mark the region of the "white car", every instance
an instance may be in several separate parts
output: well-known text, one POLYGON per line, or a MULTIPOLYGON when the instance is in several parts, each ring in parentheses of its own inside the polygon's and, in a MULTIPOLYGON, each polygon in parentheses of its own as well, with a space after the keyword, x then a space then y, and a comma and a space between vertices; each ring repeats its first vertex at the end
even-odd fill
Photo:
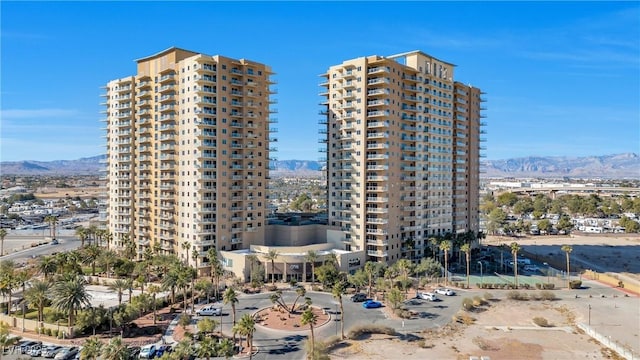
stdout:
POLYGON ((435 293, 447 296, 451 296, 455 295, 455 292, 453 290, 446 288, 439 288, 435 290, 435 293))
POLYGON ((436 301, 438 300, 437 296, 433 293, 425 292, 420 292, 417 294, 417 298, 430 301, 436 301))
POLYGON ((222 309, 211 305, 209 305, 197 310, 196 313, 197 316, 213 316, 213 315, 217 316, 221 316, 222 314, 222 309))

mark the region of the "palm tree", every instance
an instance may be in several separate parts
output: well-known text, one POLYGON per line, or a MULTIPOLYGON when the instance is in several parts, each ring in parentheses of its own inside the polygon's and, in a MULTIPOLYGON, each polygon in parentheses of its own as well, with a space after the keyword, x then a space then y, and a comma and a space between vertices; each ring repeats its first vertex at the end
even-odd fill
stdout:
POLYGON ((195 289, 198 291, 198 295, 201 296, 205 294, 206 294, 207 302, 208 304, 210 301, 210 295, 212 288, 213 290, 213 285, 210 281, 209 279, 201 279, 197 281, 195 285, 195 289))
POLYGON ((237 295, 237 294, 233 288, 230 287, 224 292, 223 297, 224 304, 231 304, 232 309, 233 323, 235 326, 236 322, 236 305, 239 301, 237 295))
POLYGON ((316 251, 310 250, 309 250, 305 256, 306 261, 311 263, 312 269, 312 285, 315 285, 315 264, 318 258, 318 255, 316 251))
POLYGON ((565 252, 566 256, 567 272, 567 288, 570 289, 570 254, 572 251, 572 246, 568 245, 562 245, 561 250, 565 252))
POLYGON ((30 288, 26 290, 24 295, 29 305, 36 308, 38 313, 38 321, 43 321, 43 311, 45 307, 49 301, 49 295, 50 285, 47 281, 33 280, 30 288))
POLYGON ((97 243, 97 240, 100 235, 101 237, 101 231, 103 230, 98 229, 98 228, 94 223, 87 228, 87 233, 90 237, 90 238, 94 240, 94 244, 97 243))
POLYGON ((312 355, 315 351, 315 346, 314 327, 317 322, 317 315, 313 311, 312 307, 307 307, 302 314, 300 321, 302 325, 309 325, 311 336, 311 349, 312 355))
POLYGON ((369 261, 365 263, 364 270, 368 277, 368 292, 367 296, 371 298, 371 292, 373 284, 374 279, 374 275, 377 275, 379 271, 379 267, 378 263, 377 263, 369 261))
POLYGON ((161 290, 159 286, 154 284, 153 284, 148 287, 148 293, 152 295, 153 301, 153 317, 154 325, 156 324, 157 318, 157 301, 156 297, 157 295, 161 290))
POLYGON ((518 243, 514 242, 513 241, 510 245, 511 251, 513 255, 513 263, 514 277, 515 287, 518 288, 518 270, 517 255, 521 248, 518 243))
POLYGON ((106 249, 109 250, 110 246, 110 244, 113 240, 113 235, 112 233, 107 231, 104 236, 104 239, 106 243, 106 249))
POLYGON ((78 226, 80 227, 76 228, 75 234, 80 238, 81 242, 81 248, 84 248, 86 239, 88 238, 89 234, 89 233, 88 229, 83 227, 84 226, 78 226))
POLYGON ((341 318, 341 339, 345 339, 344 330, 344 315, 343 302, 342 295, 344 294, 345 286, 343 282, 337 282, 339 283, 335 284, 332 290, 332 294, 335 299, 338 300, 340 306, 341 318))
POLYGON ((187 265, 189 261, 189 251, 191 248, 191 243, 187 241, 185 241, 181 243, 181 245, 182 249, 186 251, 185 262, 187 265))
POLYGON ((126 344, 122 341, 122 337, 115 337, 110 340, 108 344, 104 349, 102 355, 103 359, 114 360, 128 360, 130 356, 130 350, 126 344))
POLYGON ((52 305, 59 310, 68 313, 68 325, 71 331, 74 322, 74 317, 78 309, 82 308, 84 306, 89 306, 91 297, 86 290, 86 282, 84 278, 76 275, 58 282, 52 287, 51 292, 53 298, 52 305))
POLYGON ((444 252, 445 266, 445 286, 447 285, 448 281, 448 253, 451 249, 451 241, 447 240, 443 240, 439 245, 439 249, 443 251, 444 252))
POLYGON ((246 336, 247 342, 247 346, 249 353, 250 360, 252 358, 253 351, 252 347, 253 339, 253 335, 256 329, 255 326, 255 321, 253 317, 249 314, 244 314, 236 325, 236 329, 238 333, 242 336, 246 336))
POLYGON ((1 230, 0 228, 0 257, 4 255, 4 240, 7 235, 8 234, 6 229, 2 228, 1 230))
POLYGON ((182 339, 184 340, 179 341, 177 345, 173 348, 172 355, 175 356, 175 359, 180 360, 186 360, 190 358, 192 350, 192 346, 190 340, 186 339, 182 339))
POLYGON ((254 266, 257 261, 258 263, 258 259, 257 256, 253 254, 250 254, 245 257, 246 261, 249 262, 250 266, 250 282, 252 285, 254 281, 253 276, 254 266))
POLYGON ((178 280, 178 276, 177 271, 173 270, 174 271, 170 271, 163 276, 161 286, 162 284, 162 289, 166 291, 170 291, 171 295, 171 304, 175 303, 175 292, 177 285, 178 280))
POLYGON ((207 257, 209 261, 211 267, 210 272, 212 283, 215 283, 214 291, 216 300, 217 302, 219 298, 219 287, 220 277, 223 273, 223 270, 219 260, 217 250, 212 247, 207 250, 207 257))
POLYGON ((117 259, 117 255, 112 251, 107 249, 106 251, 102 252, 98 259, 98 260, 104 267, 104 271, 106 274, 107 278, 110 278, 110 267, 117 259))
POLYGON ((191 269, 181 264, 181 266, 175 269, 177 273, 176 282, 176 287, 183 290, 183 311, 186 313, 187 308, 186 305, 187 292, 190 284, 191 273, 191 269))
POLYGON ((205 358, 208 360, 213 356, 217 356, 217 344, 215 339, 209 337, 205 337, 204 339, 199 342, 199 346, 197 349, 197 356, 200 358, 205 358))
POLYGON ((50 235, 52 239, 55 239, 56 229, 56 224, 58 223, 58 219, 57 216, 54 216, 50 215, 46 217, 45 217, 44 221, 50 224, 50 235))
POLYGON ((21 337, 12 335, 10 331, 9 326, 6 322, 0 322, 0 359, 2 359, 2 355, 7 347, 13 346, 18 343, 21 339, 21 337))
MULTIPOLYGON (((230 359, 234 354, 234 343, 230 340, 226 338, 224 339, 218 344, 217 353, 218 356, 222 356, 226 359, 230 359)), ((253 357, 251 353, 250 358, 253 357)))
POLYGON ((408 290, 408 286, 405 285, 408 283, 408 278, 411 274, 413 271, 413 265, 411 261, 407 259, 399 259, 395 264, 398 270, 402 275, 403 282, 403 286, 405 286, 405 297, 408 290))
POLYGON ((95 244, 91 244, 83 249, 83 251, 84 259, 86 263, 91 265, 92 271, 92 276, 95 276, 95 273, 96 263, 100 257, 101 253, 102 253, 102 249, 95 244))
POLYGON ((45 280, 48 280, 49 276, 56 273, 57 272, 58 264, 54 256, 44 256, 40 261, 37 266, 40 273, 44 275, 45 280))
POLYGON ((460 248, 461 251, 465 253, 466 263, 466 271, 467 285, 466 283, 467 288, 469 288, 470 264, 470 259, 471 247, 469 243, 464 243, 460 248))
POLYGON ((102 353, 103 343, 97 337, 93 336, 87 339, 86 339, 80 352, 82 359, 95 360, 99 358, 102 353))
POLYGON ((129 284, 127 280, 123 279, 118 279, 109 284, 108 287, 109 289, 115 292, 117 292, 118 298, 118 305, 120 306, 122 302, 122 299, 124 291, 129 289, 129 284))
POLYGON ((271 275, 272 285, 275 285, 274 272, 275 274, 275 261, 278 257, 279 256, 278 252, 274 249, 272 249, 265 255, 264 255, 266 260, 271 262, 271 275))
POLYGON ((295 310, 295 306, 297 302, 300 297, 304 297, 306 294, 306 289, 302 287, 298 287, 296 290, 297 297, 296 298, 293 303, 291 308, 291 312, 294 312, 295 310))

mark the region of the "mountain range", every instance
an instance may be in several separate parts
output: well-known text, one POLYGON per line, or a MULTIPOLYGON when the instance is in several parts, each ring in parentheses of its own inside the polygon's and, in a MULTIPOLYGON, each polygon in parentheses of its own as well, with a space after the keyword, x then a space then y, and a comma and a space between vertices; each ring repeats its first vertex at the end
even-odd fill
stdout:
MULTIPOLYGON (((640 156, 635 153, 624 153, 610 155, 579 157, 527 157, 499 160, 487 160, 482 162, 483 173, 482 178, 502 178, 506 177, 521 178, 559 178, 563 177, 578 178, 627 178, 640 179, 640 156)), ((39 161, 32 160, 0 163, 0 174, 7 175, 81 175, 96 174, 105 167, 106 155, 101 155, 73 160, 39 161)), ((270 175, 274 177, 321 177, 324 164, 317 161, 307 160, 280 160, 273 163, 275 169, 270 171, 270 175)))

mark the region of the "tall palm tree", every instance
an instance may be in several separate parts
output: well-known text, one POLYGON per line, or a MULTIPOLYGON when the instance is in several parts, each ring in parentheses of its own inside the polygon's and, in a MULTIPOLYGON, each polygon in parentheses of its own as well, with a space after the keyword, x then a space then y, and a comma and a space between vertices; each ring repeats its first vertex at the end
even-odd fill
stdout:
POLYGON ((566 256, 567 272, 567 289, 570 289, 570 254, 572 251, 572 246, 568 245, 562 245, 561 250, 565 252, 566 256))
POLYGON ((161 290, 159 286, 154 284, 153 284, 148 287, 148 293, 152 295, 153 300, 153 317, 154 325, 156 324, 157 320, 157 301, 156 297, 157 295, 161 290))
POLYGON ((84 278, 76 275, 55 283, 51 290, 52 297, 53 299, 52 304, 55 308, 68 314, 68 325, 71 330, 74 323, 74 317, 78 309, 80 309, 84 306, 89 306, 91 295, 88 294, 86 290, 86 282, 84 278))
POLYGON ((216 301, 218 301, 219 297, 219 287, 220 277, 223 273, 222 267, 218 257, 218 251, 212 247, 207 250, 207 257, 209 261, 211 267, 210 272, 212 282, 215 286, 214 290, 216 301))
POLYGON ((189 251, 191 248, 191 243, 187 241, 183 241, 181 244, 182 249, 185 250, 186 254, 185 259, 185 263, 188 264, 189 262, 189 251))
POLYGON ((49 279, 49 276, 54 274, 57 272, 58 264, 54 256, 44 256, 40 261, 37 266, 39 272, 44 275, 44 279, 47 280, 49 279))
POLYGON ((318 255, 316 251, 310 250, 309 250, 305 256, 306 261, 311 263, 312 269, 312 285, 315 285, 315 263, 316 263, 318 259, 318 255))
POLYGON ((246 261, 249 262, 250 266, 250 282, 252 285, 254 281, 253 276, 254 266, 257 261, 258 263, 258 259, 257 256, 253 254, 250 254, 246 256, 246 261))
POLYGON ((102 353, 103 344, 98 337, 93 336, 86 339, 80 352, 82 359, 95 360, 99 358, 102 353))
POLYGON ((84 262, 91 265, 92 272, 92 276, 95 276, 95 272, 96 264, 102 252, 102 250, 99 246, 95 244, 91 244, 83 249, 84 262))
POLYGON ((90 239, 93 239, 94 244, 97 243, 97 240, 100 234, 101 234, 101 231, 94 223, 87 228, 87 234, 89 235, 90 239))
POLYGON ((84 248, 85 244, 85 242, 87 239, 89 235, 88 229, 83 227, 82 225, 77 228, 76 229, 75 234, 80 238, 81 242, 81 248, 84 248))
POLYGON ((315 351, 315 344, 314 327, 318 320, 317 315, 313 311, 311 307, 307 307, 302 314, 300 321, 302 325, 309 325, 311 336, 311 349, 312 355, 315 351))
POLYGON ((517 255, 521 248, 517 242, 512 242, 510 245, 512 256, 513 254, 513 263, 514 277, 515 287, 518 288, 518 270, 517 255))
POLYGON ((271 262, 271 275, 272 285, 275 285, 275 280, 274 276, 275 270, 275 261, 278 257, 279 256, 278 252, 274 249, 272 249, 264 256, 266 260, 271 262))
POLYGON ((191 303, 192 307, 191 309, 192 313, 195 312, 195 303, 196 299, 195 292, 195 281, 198 277, 198 253, 194 247, 192 254, 192 260, 194 261, 194 265, 192 269, 191 286, 191 295, 192 301, 191 303))
POLYGON ((341 339, 345 339, 344 330, 344 314, 343 303, 342 294, 343 296, 345 290, 345 286, 343 282, 337 282, 339 283, 335 284, 332 290, 332 294, 334 298, 339 301, 338 302, 340 307, 341 317, 341 339))
MULTIPOLYGON (((222 356, 226 359, 230 359, 234 354, 234 343, 230 340, 226 338, 219 342, 217 350, 217 354, 218 356, 222 356)), ((253 357, 251 353, 250 358, 253 357)))
POLYGON ((177 287, 178 278, 178 274, 176 270, 172 270, 174 271, 170 271, 163 276, 162 281, 162 289, 166 291, 170 291, 171 297, 171 304, 175 303, 175 291, 177 287))
POLYGON ((443 251, 444 252, 445 268, 445 286, 447 285, 448 281, 448 253, 451 249, 452 246, 451 241, 447 240, 443 240, 439 245, 439 249, 443 251))
POLYGON ((187 308, 186 303, 187 305, 187 292, 190 284, 191 272, 191 268, 182 265, 176 269, 177 273, 176 282, 176 287, 183 290, 183 312, 186 313, 187 308))
MULTIPOLYGON (((413 266, 412 262, 408 259, 399 259, 395 264, 395 265, 402 276, 403 282, 403 286, 408 283, 408 279, 411 274, 412 274, 413 270, 413 266)), ((408 287, 405 287, 405 296, 408 291, 408 287)))
POLYGON ((43 321, 43 311, 45 307, 49 302, 49 297, 50 285, 48 282, 39 280, 33 280, 29 289, 26 290, 24 295, 26 299, 30 306, 35 307, 38 313, 38 321, 43 321))
POLYGON ((303 287, 298 287, 296 290, 296 294, 297 294, 296 298, 293 303, 291 307, 291 312, 295 312, 296 304, 299 299, 300 298, 305 296, 306 294, 306 289, 303 287))
POLYGON ((102 252, 98 259, 98 260, 104 267, 104 271, 106 274, 107 278, 110 278, 110 266, 114 264, 117 259, 117 255, 112 251, 107 249, 106 251, 102 252))
POLYGON ((120 306, 122 302, 122 299, 124 291, 128 290, 129 286, 128 281, 124 279, 117 279, 108 285, 108 288, 112 291, 116 292, 118 296, 118 305, 120 306))
POLYGON ((470 274, 470 259, 471 247, 469 243, 464 243, 460 248, 461 251, 465 253, 466 263, 466 271, 467 285, 466 283, 467 288, 469 288, 470 278, 469 280, 470 274))
POLYGON ((364 270, 368 277, 368 292, 367 296, 371 298, 371 292, 374 280, 374 276, 378 274, 380 268, 378 264, 380 263, 378 263, 369 261, 365 263, 364 270))
POLYGON ((252 359, 253 351, 252 347, 253 341, 253 335, 256 329, 255 325, 255 321, 253 317, 249 314, 244 314, 241 318, 239 322, 236 324, 238 332, 241 336, 246 336, 247 342, 247 347, 249 354, 250 359, 252 359))
POLYGON ((46 217, 45 217, 44 221, 50 224, 50 235, 52 239, 55 239, 56 231, 56 225, 58 222, 58 220, 57 216, 50 215, 46 217))
POLYGON ((0 228, 0 257, 4 255, 4 240, 7 235, 8 234, 6 229, 2 228, 1 230, 0 228))
POLYGON ((106 245, 106 249, 109 250, 110 246, 110 244, 113 240, 113 235, 111 232, 107 231, 104 236, 104 238, 106 245))
POLYGON ((122 337, 113 337, 109 342, 103 350, 102 357, 109 360, 128 360, 130 356, 130 350, 127 345, 123 342, 122 337))
POLYGON ((223 298, 224 304, 231 304, 232 309, 233 323, 235 326, 236 322, 236 305, 239 301, 237 295, 237 294, 233 288, 229 287, 230 288, 227 288, 223 295, 223 298))
POLYGON ((0 263, 0 293, 4 296, 8 296, 7 314, 10 314, 11 310, 12 298, 13 290, 15 290, 19 285, 15 268, 15 263, 10 260, 1 262, 0 263))

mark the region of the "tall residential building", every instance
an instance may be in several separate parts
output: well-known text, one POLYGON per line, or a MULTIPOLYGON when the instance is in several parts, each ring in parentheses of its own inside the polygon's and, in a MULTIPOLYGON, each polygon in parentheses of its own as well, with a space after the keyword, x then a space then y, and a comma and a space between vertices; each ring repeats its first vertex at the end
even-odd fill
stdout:
POLYGON ((249 60, 206 55, 176 48, 171 48, 154 55, 137 60, 137 74, 108 82, 105 92, 109 205, 108 210, 108 227, 113 237, 112 247, 121 248, 130 247, 140 258, 148 248, 163 253, 177 253, 183 260, 201 267, 207 266, 206 251, 212 247, 221 250, 236 250, 263 243, 266 212, 270 149, 270 80, 271 70, 268 66, 249 60))
POLYGON ((320 121, 327 126, 320 131, 326 135, 329 224, 341 227, 345 250, 366 250, 367 260, 392 263, 401 258, 417 259, 423 257, 430 237, 478 230, 478 192, 480 137, 480 91, 476 88, 454 83, 454 65, 417 51, 387 57, 375 56, 357 58, 329 68, 322 83, 326 118, 320 121))

